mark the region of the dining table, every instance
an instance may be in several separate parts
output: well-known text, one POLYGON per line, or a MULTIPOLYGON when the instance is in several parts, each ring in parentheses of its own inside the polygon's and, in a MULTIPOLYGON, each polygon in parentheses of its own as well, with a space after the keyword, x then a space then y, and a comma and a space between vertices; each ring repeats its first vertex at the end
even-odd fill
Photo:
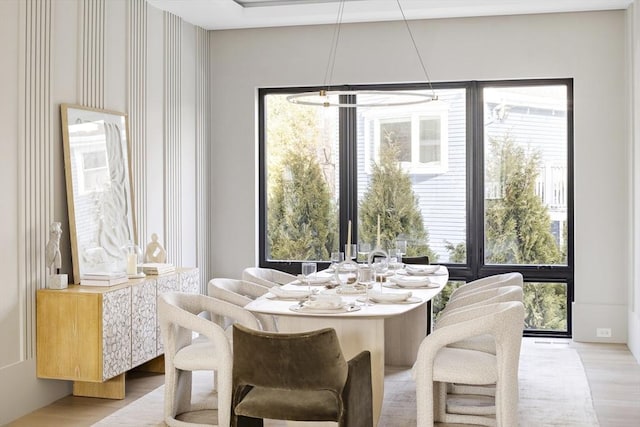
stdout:
POLYGON ((343 280, 330 269, 318 272, 310 283, 299 279, 281 286, 250 302, 245 307, 249 312, 273 315, 279 332, 285 333, 310 331, 328 327, 336 330, 344 357, 348 360, 364 350, 370 351, 371 358, 373 417, 376 426, 380 415, 384 393, 384 379, 385 365, 411 366, 415 361, 419 346, 428 332, 427 328, 430 311, 429 302, 442 291, 448 280, 448 269, 444 266, 435 266, 430 273, 421 275, 409 274, 405 267, 386 273, 383 278, 370 284, 368 292, 362 286, 357 287, 340 285, 343 280), (316 299, 323 300, 341 301, 333 307, 311 304, 316 299), (301 295, 303 290, 311 290, 311 297, 301 295))

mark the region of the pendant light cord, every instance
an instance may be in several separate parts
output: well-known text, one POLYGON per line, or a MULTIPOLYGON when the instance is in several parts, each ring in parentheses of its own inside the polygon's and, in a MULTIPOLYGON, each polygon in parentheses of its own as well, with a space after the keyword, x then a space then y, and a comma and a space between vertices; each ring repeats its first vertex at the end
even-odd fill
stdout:
POLYGON ((336 22, 334 29, 329 55, 329 58, 325 72, 324 81, 324 86, 328 91, 332 79, 337 53, 337 49, 339 41, 344 9, 345 0, 341 0, 339 6, 336 22))
POLYGON ((420 54, 411 29, 400 2, 400 0, 396 0, 398 7, 399 8, 405 25, 412 42, 415 51, 420 63, 422 69, 425 75, 427 82, 432 93, 433 99, 437 101, 437 97, 434 90, 428 73, 426 67, 420 54))

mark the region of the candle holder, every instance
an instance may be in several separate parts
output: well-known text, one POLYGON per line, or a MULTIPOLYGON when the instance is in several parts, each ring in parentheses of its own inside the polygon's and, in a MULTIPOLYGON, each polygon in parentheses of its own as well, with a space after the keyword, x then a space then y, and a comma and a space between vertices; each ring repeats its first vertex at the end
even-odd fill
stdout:
POLYGON ((145 274, 139 270, 139 266, 142 261, 142 251, 140 247, 132 242, 128 242, 122 249, 125 254, 126 264, 126 273, 129 278, 140 278, 145 277, 145 274))

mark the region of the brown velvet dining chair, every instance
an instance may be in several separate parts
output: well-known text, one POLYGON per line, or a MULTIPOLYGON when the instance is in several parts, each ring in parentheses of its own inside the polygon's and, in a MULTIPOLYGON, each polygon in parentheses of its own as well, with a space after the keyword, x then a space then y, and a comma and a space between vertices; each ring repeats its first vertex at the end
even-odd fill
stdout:
POLYGON ((333 421, 344 427, 369 427, 373 426, 371 368, 371 356, 369 351, 363 351, 348 361, 344 358, 336 332, 331 328, 299 333, 276 333, 253 330, 236 324, 233 328, 233 358, 231 427, 246 427, 263 426, 263 419, 298 421, 333 421))
POLYGON ((429 263, 429 257, 425 255, 423 256, 415 256, 407 257, 403 256, 402 259, 402 263, 407 264, 411 264, 428 265, 429 263))

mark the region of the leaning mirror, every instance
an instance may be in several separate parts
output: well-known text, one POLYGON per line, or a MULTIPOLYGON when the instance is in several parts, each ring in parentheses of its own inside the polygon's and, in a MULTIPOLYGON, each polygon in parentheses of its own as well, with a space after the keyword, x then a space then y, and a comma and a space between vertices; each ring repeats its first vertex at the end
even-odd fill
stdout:
POLYGON ((128 244, 135 243, 135 222, 133 204, 127 116, 121 113, 65 104, 61 104, 61 112, 70 236, 72 255, 74 283, 79 283, 82 275, 90 273, 124 271, 126 267, 126 254, 124 250, 128 244))

